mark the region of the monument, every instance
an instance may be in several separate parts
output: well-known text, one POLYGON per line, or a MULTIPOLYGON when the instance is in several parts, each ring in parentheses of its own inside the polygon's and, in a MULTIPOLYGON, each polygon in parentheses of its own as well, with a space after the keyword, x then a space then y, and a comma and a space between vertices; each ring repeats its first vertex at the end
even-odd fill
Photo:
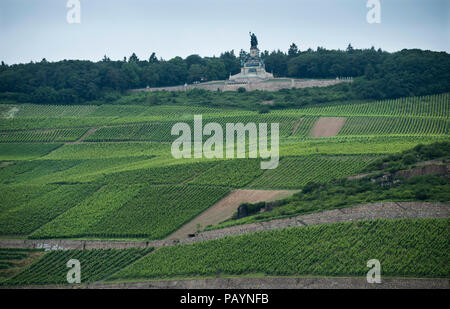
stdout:
POLYGON ((274 79, 273 74, 266 72, 265 67, 264 61, 260 57, 260 53, 258 47, 258 41, 256 36, 254 33, 250 33, 251 40, 250 41, 251 44, 250 53, 241 63, 241 72, 235 75, 230 76, 229 80, 232 82, 257 82, 261 80, 274 79))

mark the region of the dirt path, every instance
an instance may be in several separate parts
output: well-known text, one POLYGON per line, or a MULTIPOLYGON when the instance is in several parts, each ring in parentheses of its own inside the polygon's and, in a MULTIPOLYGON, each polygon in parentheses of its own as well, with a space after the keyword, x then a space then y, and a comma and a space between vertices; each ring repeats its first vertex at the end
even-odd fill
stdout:
POLYGON ((364 289, 390 289, 394 288, 425 289, 450 289, 449 280, 443 279, 418 279, 390 278, 382 279, 381 284, 368 284, 366 278, 303 278, 266 277, 264 278, 224 278, 202 279, 174 280, 157 281, 109 284, 107 283, 99 283, 86 286, 88 288, 137 288, 158 289, 162 288, 183 289, 281 289, 316 289, 320 288, 331 289, 341 289, 346 288, 353 289, 357 288, 364 289))
POLYGON ((167 237, 166 239, 176 239, 188 237, 189 234, 194 234, 198 229, 198 223, 203 228, 209 225, 215 225, 229 218, 236 212, 239 205, 245 202, 255 203, 263 201, 270 201, 284 198, 298 191, 284 190, 235 190, 211 207, 167 237))
POLYGON ((64 144, 79 144, 83 142, 86 137, 92 134, 98 130, 100 128, 98 127, 92 127, 86 131, 83 135, 74 142, 68 142, 64 144))
POLYGON ((347 118, 341 117, 321 117, 315 124, 312 129, 310 133, 312 137, 329 137, 337 135, 345 123, 346 119, 347 118))
POLYGON ((450 217, 450 204, 441 203, 419 202, 380 202, 378 203, 373 203, 305 215, 289 218, 249 224, 230 227, 218 230, 214 230, 200 233, 194 237, 178 239, 171 239, 151 241, 121 241, 99 240, 56 240, 0 239, 0 248, 45 248, 49 250, 64 249, 84 249, 113 248, 120 249, 136 247, 144 248, 153 246, 157 247, 191 243, 213 239, 219 239, 227 236, 245 234, 269 230, 281 229, 296 226, 305 226, 341 222, 380 219, 415 218, 446 218, 450 217))
POLYGON ((117 283, 106 283, 102 282, 89 284, 73 285, 49 285, 10 287, 4 287, 2 288, 24 289, 47 289, 51 288, 62 289, 161 289, 165 288, 176 289, 450 289, 450 284, 448 279, 427 279, 405 278, 381 278, 382 282, 378 284, 368 284, 366 278, 350 277, 351 278, 339 277, 315 277, 311 278, 303 277, 264 277, 262 278, 222 278, 200 279, 169 280, 117 283))

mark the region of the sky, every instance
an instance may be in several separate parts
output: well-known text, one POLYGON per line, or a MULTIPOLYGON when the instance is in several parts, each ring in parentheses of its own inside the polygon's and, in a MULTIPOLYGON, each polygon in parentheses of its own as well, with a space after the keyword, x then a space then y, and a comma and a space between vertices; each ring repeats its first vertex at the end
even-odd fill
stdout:
POLYGON ((450 52, 450 0, 379 0, 381 10, 380 23, 368 23, 366 16, 370 9, 366 7, 368 0, 153 0, 71 0, 80 2, 80 23, 68 23, 67 14, 72 9, 66 7, 68 0, 0 0, 0 59, 8 64, 38 61, 45 57, 49 62, 65 59, 81 59, 98 61, 105 55, 116 61, 135 52, 140 59, 148 59, 152 52, 165 59, 196 54, 203 56, 219 56, 222 51, 234 50, 237 55, 240 49, 249 50, 249 31, 257 34, 260 50, 279 50, 287 51, 293 41, 302 50, 315 49, 319 46, 329 49, 345 49, 350 42, 354 48, 380 48, 392 52, 408 48, 450 52))

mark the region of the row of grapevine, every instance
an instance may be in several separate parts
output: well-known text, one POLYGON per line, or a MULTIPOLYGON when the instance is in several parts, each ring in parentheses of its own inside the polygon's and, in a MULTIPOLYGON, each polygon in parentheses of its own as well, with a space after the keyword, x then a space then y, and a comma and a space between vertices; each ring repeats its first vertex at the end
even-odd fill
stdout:
POLYGON ((41 117, 45 118, 50 117, 54 118, 63 117, 82 117, 87 116, 96 110, 99 106, 81 105, 52 105, 30 104, 23 104, 19 105, 10 106, 19 109, 15 117, 41 117))
POLYGON ((192 118, 192 115, 197 114, 215 114, 223 112, 222 110, 205 107, 191 106, 165 106, 163 105, 159 106, 113 105, 102 105, 95 110, 90 116, 95 117, 121 117, 125 115, 129 117, 145 118, 152 117, 156 120, 170 120, 177 119, 182 120, 186 118, 192 118))
POLYGON ((185 164, 177 164, 166 166, 160 166, 123 171, 124 172, 112 173, 104 177, 104 181, 107 183, 126 184, 179 184, 189 180, 205 172, 217 165, 218 161, 209 161, 205 162, 197 162, 185 164))
POLYGON ((108 127, 103 127, 87 137, 85 141, 93 142, 112 141, 125 141, 129 140, 148 141, 168 142, 174 140, 174 138, 171 134, 171 128, 174 123, 155 123, 137 124, 108 127))
MULTIPOLYGON (((171 142, 175 140, 176 136, 171 136, 171 130, 176 121, 167 121, 165 122, 160 122, 136 124, 103 127, 87 137, 86 141, 96 142, 103 141, 125 141, 129 140, 144 141, 171 142)), ((288 136, 292 134, 294 126, 299 120, 293 117, 263 116, 257 115, 239 116, 232 116, 217 118, 205 118, 203 124, 214 122, 220 124, 223 129, 223 137, 227 136, 225 132, 227 123, 243 123, 244 125, 255 122, 257 129, 260 123, 267 123, 269 137, 270 133, 271 123, 275 123, 279 124, 279 136, 288 136)), ((182 121, 188 124, 193 132, 193 117, 182 121)), ((210 136, 203 136, 204 141, 210 136)), ((301 122, 300 127, 304 126, 301 122)), ((301 127, 299 132, 302 132, 301 127)))
POLYGON ((48 222, 49 222, 80 202, 93 193, 99 186, 89 184, 83 185, 62 185, 58 186, 54 189, 27 200, 21 204, 17 204, 6 207, 0 214, 0 235, 26 235, 32 232, 48 222))
POLYGON ((2 285, 8 286, 21 285, 67 284, 67 275, 68 269, 66 264, 71 259, 77 259, 80 263, 80 267, 81 283, 96 281, 106 278, 118 270, 123 268, 146 255, 152 251, 152 249, 146 249, 133 248, 120 250, 114 249, 75 250, 57 251, 52 251, 47 253, 32 265, 3 283, 2 285))
POLYGON ((43 250, 39 249, 10 248, 0 248, 0 284, 6 280, 10 278, 36 260, 43 254, 43 250))
POLYGON ((137 169, 144 166, 152 160, 153 156, 143 156, 137 157, 131 156, 129 157, 108 158, 102 159, 97 158, 91 159, 71 159, 65 160, 43 159, 37 160, 16 162, 15 164, 5 167, 0 175, 0 183, 9 184, 36 184, 59 183, 76 183, 93 181, 102 178, 109 173, 113 173, 125 170, 137 169))
POLYGON ((0 161, 15 160, 28 160, 40 157, 45 155, 52 151, 61 146, 61 144, 53 143, 0 143, 0 161))
MULTIPOLYGON (((390 117, 349 117, 338 135, 385 135, 389 134, 428 135, 438 135, 447 134, 448 128, 448 120, 436 118, 390 117)), ((176 137, 171 135, 171 128, 176 122, 167 122, 149 123, 102 127, 87 137, 86 141, 94 142, 111 141, 125 141, 130 140, 143 141, 172 142, 176 137)), ((289 117, 282 118, 276 117, 259 117, 253 116, 243 117, 238 116, 234 117, 212 118, 207 122, 217 122, 225 129, 226 123, 268 123, 269 133, 270 135, 270 123, 280 123, 280 137, 292 136, 308 136, 311 129, 318 117, 306 116, 298 119, 289 117)), ((0 131, 0 142, 44 142, 75 141, 86 132, 87 128, 71 128, 67 129, 56 129, 21 131, 0 131)), ((193 121, 187 121, 193 131, 193 121)), ((208 136, 202 137, 205 141, 208 136)))
POLYGON ((448 260, 448 252, 449 219, 402 219, 400 220, 380 220, 330 224, 270 231, 248 234, 192 244, 163 247, 126 268, 113 275, 110 279, 142 279, 185 277, 193 276, 263 274, 277 276, 367 276, 367 260, 378 259, 381 263, 383 276, 447 278, 450 271, 448 260))
POLYGON ((102 105, 98 106, 88 105, 55 105, 33 104, 9 105, 3 103, 0 107, 0 115, 5 117, 10 110, 15 109, 14 117, 25 118, 68 118, 91 117, 120 117, 124 115, 134 117, 150 117, 154 116, 163 119, 178 119, 187 115, 200 114, 217 114, 223 112, 219 109, 194 106, 153 106, 131 105, 102 105))
POLYGON ((294 128, 291 136, 300 137, 305 137, 310 136, 310 132, 312 128, 316 122, 319 118, 320 117, 310 116, 304 116, 299 120, 300 122, 294 128))
POLYGON ((133 185, 129 186, 109 185, 96 192, 89 198, 33 233, 30 238, 39 238, 94 237, 133 237, 157 239, 162 238, 174 231, 211 206, 229 192, 226 188, 188 185, 164 186, 133 185))
POLYGON ((200 174, 188 183, 204 185, 214 185, 238 188, 244 186, 254 179, 262 174, 264 170, 262 170, 260 165, 261 159, 233 159, 227 160, 220 161, 220 163, 200 174))
POLYGON ((6 212, 32 200, 57 188, 57 185, 0 185, 0 195, 2 198, 2 202, 0 205, 0 215, 6 212))
MULTIPOLYGON (((142 142, 124 142, 122 143, 91 143, 71 144, 67 144, 61 147, 44 158, 48 159, 63 160, 86 159, 102 159, 126 157, 136 157, 158 155, 166 156, 170 155, 171 144, 142 142)), ((0 143, 0 148, 3 146, 0 143)))
POLYGON ((4 132, 0 132, 0 142, 53 142, 70 141, 74 141, 81 137, 87 130, 86 128, 70 128, 68 129, 54 129, 34 131, 20 131, 4 132))
POLYGON ((417 118, 409 117, 349 117, 340 131, 338 135, 420 135, 444 135, 448 133, 448 119, 417 118))
MULTIPOLYGON (((361 103, 351 102, 328 104, 323 104, 316 106, 307 107, 300 110, 302 114, 309 115, 334 116, 354 116, 358 115, 375 116, 402 116, 431 117, 448 118, 450 115, 450 93, 443 93, 445 94, 432 95, 420 97, 411 97, 378 101, 361 103)), ((285 113, 290 111, 281 111, 285 113)))
POLYGON ((364 168, 369 163, 377 157, 375 156, 359 155, 337 156, 311 155, 300 157, 288 157, 284 158, 279 162, 279 166, 275 169, 266 171, 263 175, 254 180, 249 186, 253 188, 300 188, 309 182, 323 182, 356 174, 364 168))

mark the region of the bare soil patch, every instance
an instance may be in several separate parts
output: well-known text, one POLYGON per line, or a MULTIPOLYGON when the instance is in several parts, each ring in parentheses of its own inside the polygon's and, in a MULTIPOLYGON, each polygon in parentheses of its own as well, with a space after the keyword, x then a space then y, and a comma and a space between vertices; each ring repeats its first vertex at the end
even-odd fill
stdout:
POLYGON ((337 135, 345 123, 346 119, 345 117, 321 117, 315 124, 312 129, 310 133, 312 137, 329 137, 337 135))
POLYGON ((197 224, 200 224, 200 229, 202 229, 209 225, 215 225, 231 217, 236 212, 239 205, 245 202, 254 203, 265 201, 271 201, 284 198, 296 192, 291 190, 235 190, 222 199, 214 205, 167 237, 167 239, 178 239, 187 237, 190 234, 196 233, 199 228, 197 224))

